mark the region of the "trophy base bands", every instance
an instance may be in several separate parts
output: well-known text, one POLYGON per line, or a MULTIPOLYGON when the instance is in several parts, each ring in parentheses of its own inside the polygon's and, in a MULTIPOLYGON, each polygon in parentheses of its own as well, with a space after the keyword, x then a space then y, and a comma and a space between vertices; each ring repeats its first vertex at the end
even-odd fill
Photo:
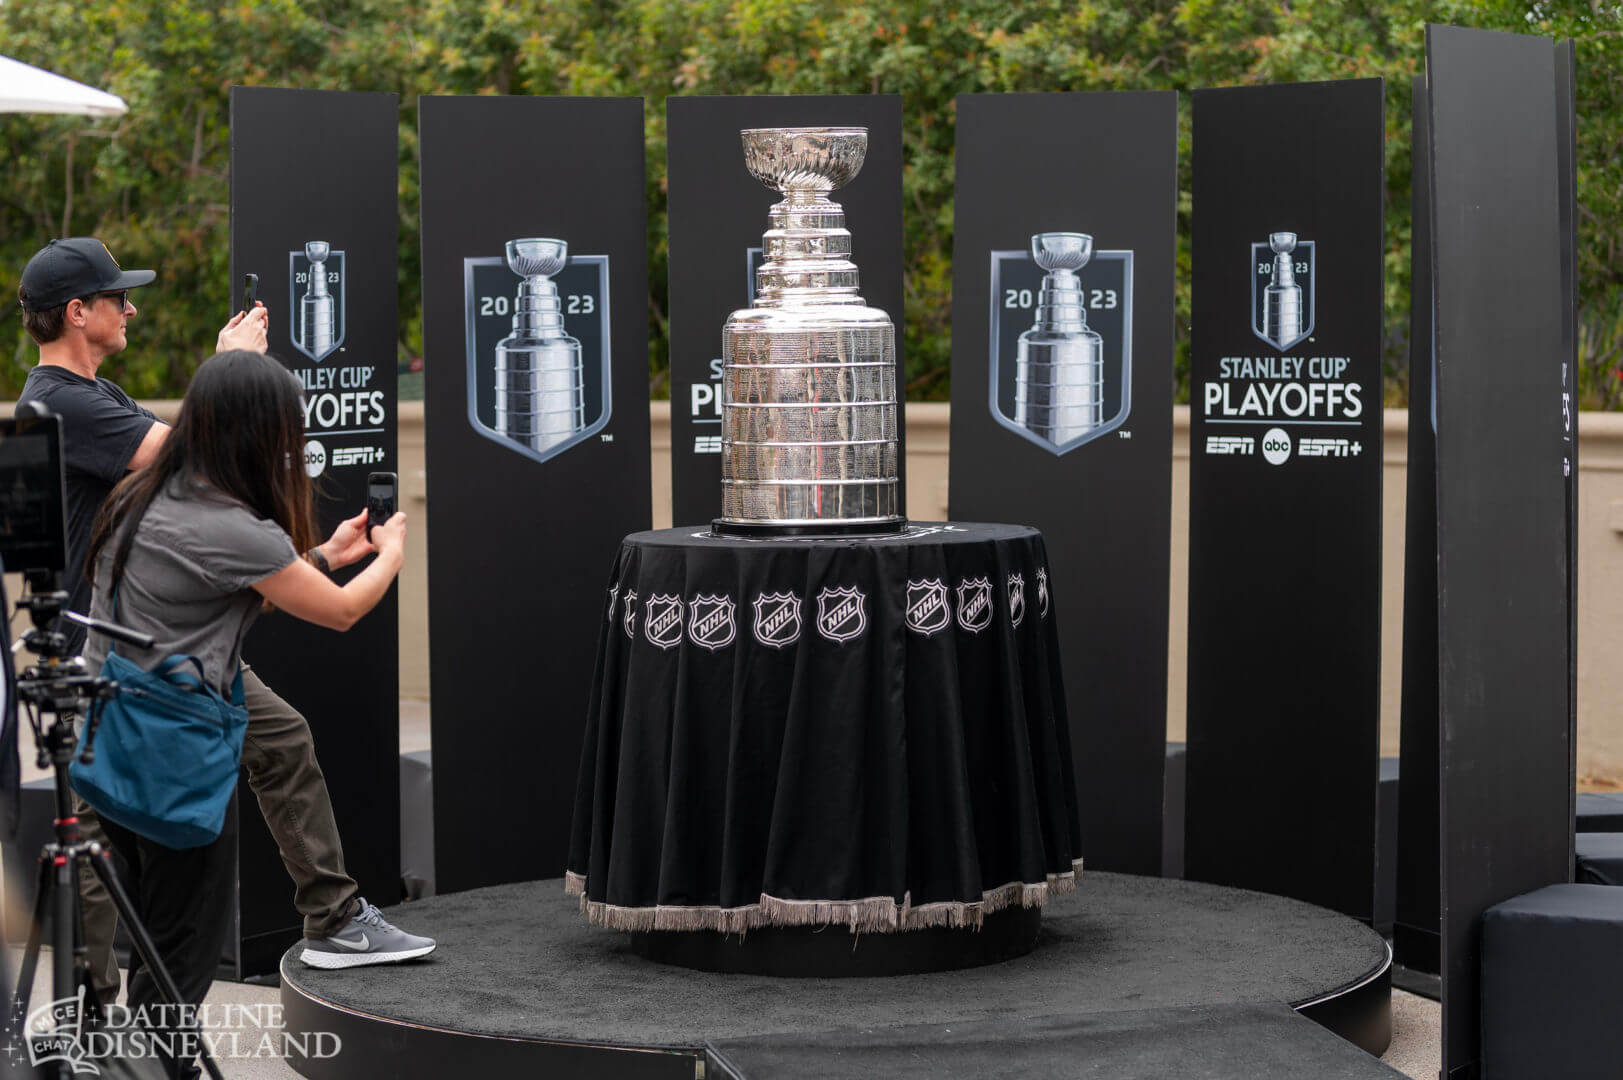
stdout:
POLYGON ((907 518, 898 518, 875 522, 834 522, 803 524, 772 524, 733 522, 722 519, 713 519, 710 527, 714 536, 754 537, 786 537, 801 538, 899 535, 906 532, 908 527, 907 518))

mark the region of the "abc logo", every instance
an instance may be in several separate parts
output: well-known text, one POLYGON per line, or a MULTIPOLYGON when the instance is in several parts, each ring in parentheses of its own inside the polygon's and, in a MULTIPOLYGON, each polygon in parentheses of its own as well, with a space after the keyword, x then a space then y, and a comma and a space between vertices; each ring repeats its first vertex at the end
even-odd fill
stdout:
POLYGON ((304 449, 304 467, 307 475, 313 478, 320 476, 325 470, 328 460, 327 452, 322 442, 311 440, 306 442, 304 449))
POLYGON ((1262 440, 1262 454, 1266 461, 1273 465, 1281 465, 1291 457, 1292 443, 1289 434, 1281 428, 1275 427, 1267 431, 1262 440))

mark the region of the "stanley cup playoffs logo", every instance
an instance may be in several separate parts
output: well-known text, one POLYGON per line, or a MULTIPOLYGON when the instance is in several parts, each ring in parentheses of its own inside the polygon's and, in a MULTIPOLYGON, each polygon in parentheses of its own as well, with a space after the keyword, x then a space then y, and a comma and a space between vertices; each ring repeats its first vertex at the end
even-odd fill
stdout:
POLYGON ((590 439, 606 425, 611 415, 609 288, 609 256, 573 253, 567 239, 527 236, 507 242, 503 254, 463 258, 468 421, 475 432, 516 453, 541 463, 590 439))
POLYGON ((1133 252, 1129 250, 1095 251, 1092 236, 1078 232, 1049 232, 1032 235, 1029 250, 995 250, 991 252, 990 373, 990 410, 998 424, 1056 455, 1065 454, 1122 426, 1130 415, 1131 399, 1133 252))
POLYGON ((289 252, 290 312, 291 321, 290 340, 294 347, 317 363, 339 349, 345 339, 347 294, 344 251, 332 249, 327 241, 309 241, 301 250, 289 252))
POLYGON ((1310 337, 1315 327, 1316 242, 1302 240, 1293 232, 1271 233, 1268 242, 1251 244, 1252 288, 1252 328, 1257 337, 1283 352, 1310 337))

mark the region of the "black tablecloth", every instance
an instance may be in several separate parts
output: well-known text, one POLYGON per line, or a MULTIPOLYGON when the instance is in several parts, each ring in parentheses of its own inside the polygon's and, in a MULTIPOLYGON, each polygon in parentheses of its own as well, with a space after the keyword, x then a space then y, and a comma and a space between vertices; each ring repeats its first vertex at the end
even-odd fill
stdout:
POLYGON ((632 534, 623 541, 610 576, 576 797, 567 884, 593 923, 624 929, 721 929, 837 923, 865 931, 979 925, 985 914, 1011 904, 1040 905, 1051 891, 1070 890, 1081 861, 1074 778, 1044 546, 1038 531, 1013 525, 918 525, 891 539, 722 540, 697 527, 632 534))

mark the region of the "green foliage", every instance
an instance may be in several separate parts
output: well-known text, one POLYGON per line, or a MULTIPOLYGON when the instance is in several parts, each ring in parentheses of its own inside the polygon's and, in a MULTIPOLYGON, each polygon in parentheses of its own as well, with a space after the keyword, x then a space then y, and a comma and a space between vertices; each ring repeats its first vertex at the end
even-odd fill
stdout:
MULTIPOLYGON (((1406 399, 1410 216, 1411 80, 1423 67, 1425 22, 1445 22, 1576 39, 1579 59, 1579 217, 1581 400, 1584 407, 1623 408, 1623 118, 1618 7, 1549 0, 1184 0, 966 0, 953 6, 918 0, 542 0, 523 7, 490 0, 240 0, 231 3, 34 0, 0 5, 0 52, 123 95, 132 111, 116 123, 34 116, 0 117, 9 180, 0 198, 0 289, 11 293, 26 257, 52 235, 101 235, 125 263, 160 268, 117 375, 137 395, 178 395, 209 348, 227 305, 228 163, 227 97, 230 84, 383 90, 400 93, 401 361, 422 355, 415 97, 429 93, 631 95, 645 98, 648 150, 650 386, 656 397, 668 393, 664 100, 671 94, 897 93, 904 101, 905 325, 909 397, 944 399, 949 389, 955 97, 973 92, 1161 89, 1368 77, 1387 80, 1386 360, 1390 403, 1406 399)), ((1181 109, 1177 374, 1184 393, 1188 343, 1189 105, 1181 109)), ((15 394, 35 357, 12 304, 0 308, 0 394, 15 394)))

